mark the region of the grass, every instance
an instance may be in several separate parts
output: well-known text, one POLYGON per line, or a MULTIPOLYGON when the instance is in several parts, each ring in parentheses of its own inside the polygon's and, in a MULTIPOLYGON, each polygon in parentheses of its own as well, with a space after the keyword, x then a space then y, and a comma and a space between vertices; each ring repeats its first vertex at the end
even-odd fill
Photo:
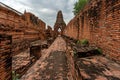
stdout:
POLYGON ((103 54, 103 52, 101 48, 98 48, 97 50, 98 54, 103 54))
POLYGON ((76 44, 80 44, 81 46, 85 46, 89 45, 89 41, 86 39, 81 39, 83 40, 78 40, 76 44))
POLYGON ((18 79, 19 75, 20 74, 16 74, 15 71, 12 71, 12 80, 20 80, 18 79))

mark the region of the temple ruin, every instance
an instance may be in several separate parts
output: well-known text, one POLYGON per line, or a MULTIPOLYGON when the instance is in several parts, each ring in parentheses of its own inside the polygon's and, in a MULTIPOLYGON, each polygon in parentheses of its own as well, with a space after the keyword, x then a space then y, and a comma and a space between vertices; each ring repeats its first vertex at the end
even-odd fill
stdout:
POLYGON ((62 11, 58 11, 55 24, 54 27, 54 37, 56 37, 60 34, 61 36, 63 33, 63 31, 66 26, 65 21, 64 23, 62 11))
POLYGON ((46 23, 37 17, 37 16, 30 12, 25 11, 22 13, 0 2, 0 80, 11 80, 15 79, 26 80, 120 80, 120 0, 90 0, 82 10, 73 19, 72 18, 66 26, 63 16, 62 11, 58 11, 55 24, 54 25, 54 30, 48 25, 46 29, 46 23))

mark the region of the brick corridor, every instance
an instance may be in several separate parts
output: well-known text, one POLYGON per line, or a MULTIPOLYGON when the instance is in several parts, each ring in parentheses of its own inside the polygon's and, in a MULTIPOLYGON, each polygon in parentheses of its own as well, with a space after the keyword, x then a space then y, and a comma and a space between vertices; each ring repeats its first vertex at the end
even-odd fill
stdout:
MULTIPOLYGON (((70 63, 71 65, 73 61, 69 60, 70 59, 69 55, 67 58, 69 58, 66 60, 66 43, 63 38, 59 36, 56 39, 51 46, 47 49, 42 51, 42 57, 27 71, 25 75, 24 74, 20 80, 75 80, 72 76, 72 72, 74 72, 73 68, 74 66, 70 69, 70 64, 68 69, 68 65, 70 63)), ((80 58, 77 59, 75 65, 76 63, 76 69, 80 75, 79 76, 80 78, 81 76, 82 80, 120 80, 119 73, 120 75, 120 65, 103 56, 92 56, 88 57, 80 58)), ((76 77, 78 76, 73 76, 76 77)), ((74 74, 76 74, 75 72, 74 74)))
POLYGON ((27 72, 21 79, 22 80, 68 80, 67 78, 68 70, 66 56, 65 57, 66 44, 64 40, 60 37, 58 37, 50 47, 50 48, 44 51, 43 50, 42 56, 27 72))

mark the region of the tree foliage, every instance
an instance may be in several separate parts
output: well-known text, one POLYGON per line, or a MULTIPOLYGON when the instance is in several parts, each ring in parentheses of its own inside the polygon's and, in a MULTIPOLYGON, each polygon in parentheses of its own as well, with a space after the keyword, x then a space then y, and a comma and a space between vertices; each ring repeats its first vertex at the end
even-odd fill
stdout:
POLYGON ((89 0, 78 0, 74 5, 73 11, 74 15, 78 14, 79 13, 81 9, 83 9, 85 5, 88 1, 89 0))

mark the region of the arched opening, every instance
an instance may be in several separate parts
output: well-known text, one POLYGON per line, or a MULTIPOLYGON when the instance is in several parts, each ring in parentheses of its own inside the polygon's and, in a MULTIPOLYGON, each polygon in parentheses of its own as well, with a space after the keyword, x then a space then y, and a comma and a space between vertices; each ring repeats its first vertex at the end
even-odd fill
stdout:
POLYGON ((61 32, 61 28, 58 28, 58 32, 61 32))
POLYGON ((59 26, 58 31, 59 35, 61 35, 61 31, 62 31, 60 27, 59 26))
POLYGON ((56 21, 54 25, 54 37, 58 37, 56 36, 61 35, 63 34, 63 31, 66 26, 66 25, 63 18, 62 11, 59 11, 57 15, 57 17, 56 21))

